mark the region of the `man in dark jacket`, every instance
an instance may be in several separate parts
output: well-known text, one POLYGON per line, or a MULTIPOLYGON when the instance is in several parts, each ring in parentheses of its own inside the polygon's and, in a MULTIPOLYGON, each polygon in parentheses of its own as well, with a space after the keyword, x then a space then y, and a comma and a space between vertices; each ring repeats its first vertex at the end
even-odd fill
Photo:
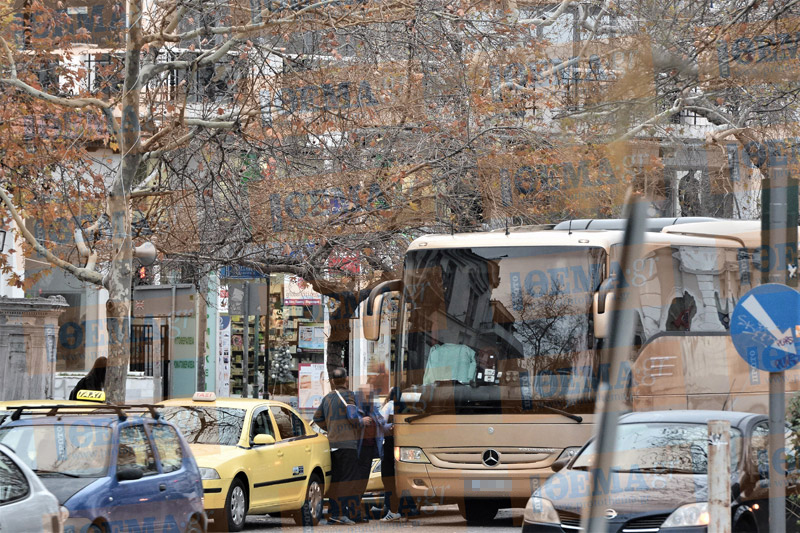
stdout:
POLYGON ((331 450, 332 473, 331 486, 328 492, 330 507, 329 523, 340 524, 352 524, 360 500, 358 492, 358 451, 360 447, 363 423, 358 413, 355 394, 347 388, 347 371, 343 368, 337 368, 330 372, 330 380, 333 390, 324 397, 314 415, 313 419, 316 424, 327 432, 331 450))

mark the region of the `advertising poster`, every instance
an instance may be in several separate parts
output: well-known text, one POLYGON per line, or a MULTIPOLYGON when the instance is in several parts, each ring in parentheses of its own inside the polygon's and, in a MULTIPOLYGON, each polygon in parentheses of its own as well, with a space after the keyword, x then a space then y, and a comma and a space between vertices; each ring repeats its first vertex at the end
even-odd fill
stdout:
POLYGON ((218 357, 216 368, 217 370, 217 379, 216 381, 217 387, 216 393, 218 397, 226 397, 230 395, 230 376, 231 328, 231 320, 230 316, 219 316, 219 330, 217 358, 218 357))
POLYGON ((326 393, 327 378, 324 364, 315 364, 305 363, 298 366, 298 393, 299 407, 302 409, 316 409, 320 404, 321 400, 326 393))
POLYGON ((292 306, 317 305, 321 303, 321 295, 313 290, 312 286, 300 277, 296 276, 284 275, 284 306, 292 306))
POLYGON ((299 333, 298 342, 298 347, 305 349, 316 350, 323 350, 325 342, 323 327, 314 325, 316 326, 300 326, 298 329, 299 333))

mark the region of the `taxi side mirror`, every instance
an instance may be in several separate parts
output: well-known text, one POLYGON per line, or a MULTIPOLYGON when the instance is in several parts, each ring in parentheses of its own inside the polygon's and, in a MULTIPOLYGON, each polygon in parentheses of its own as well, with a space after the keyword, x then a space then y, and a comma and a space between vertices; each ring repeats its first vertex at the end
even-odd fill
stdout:
POLYGON ((258 434, 252 439, 251 444, 255 446, 262 445, 270 445, 276 442, 274 437, 270 435, 266 434, 258 434))
POLYGON ((140 468, 128 466, 117 469, 117 477, 118 481, 128 481, 141 479, 143 476, 143 472, 140 468))

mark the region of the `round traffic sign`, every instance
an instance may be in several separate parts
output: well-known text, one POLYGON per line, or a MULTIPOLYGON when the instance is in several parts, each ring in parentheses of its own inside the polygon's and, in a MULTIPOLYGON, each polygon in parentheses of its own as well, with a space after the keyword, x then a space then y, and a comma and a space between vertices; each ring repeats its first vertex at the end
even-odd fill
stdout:
POLYGON ((742 296, 734 309, 730 329, 732 340, 739 354, 750 365, 766 372, 777 372, 790 369, 800 362, 800 292, 785 285, 772 283, 759 286, 749 291, 742 296))

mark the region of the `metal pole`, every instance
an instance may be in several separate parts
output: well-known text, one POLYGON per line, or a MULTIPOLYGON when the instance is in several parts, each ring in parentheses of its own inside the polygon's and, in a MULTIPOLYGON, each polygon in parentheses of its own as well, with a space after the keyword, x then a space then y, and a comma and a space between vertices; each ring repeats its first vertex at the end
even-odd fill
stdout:
POLYGON ((708 469, 709 497, 709 509, 710 521, 708 533, 731 533, 731 505, 730 442, 730 422, 723 420, 710 420, 708 424, 709 450, 708 469))
MULTIPOLYGON (((633 337, 634 309, 625 297, 629 290, 622 287, 624 283, 618 283, 614 290, 611 329, 609 341, 610 357, 608 373, 601 373, 601 381, 598 386, 596 401, 596 417, 597 423, 595 436, 597 455, 596 466, 591 473, 591 495, 590 504, 583 513, 582 524, 584 531, 595 533, 605 533, 608 529, 608 521, 604 515, 604 510, 608 508, 607 501, 613 487, 609 487, 607 494, 600 479, 611 479, 611 471, 614 466, 614 457, 618 420, 622 412, 628 410, 625 402, 626 390, 612 387, 609 380, 621 376, 623 371, 629 375, 630 368, 626 369, 622 366, 629 360, 633 337)), ((642 200, 634 199, 628 204, 629 216, 624 237, 621 260, 618 266, 619 271, 614 274, 621 280, 622 273, 632 271, 632 263, 640 257, 646 222, 646 215, 648 203, 642 200)))
POLYGON ((244 282, 243 307, 243 345, 242 368, 242 398, 246 398, 249 397, 249 374, 248 370, 249 362, 249 282, 244 282))
POLYGON ((162 372, 162 376, 166 375, 167 382, 166 384, 168 388, 164 396, 167 398, 171 396, 172 390, 172 378, 174 374, 170 365, 170 361, 174 360, 174 349, 176 313, 177 287, 173 282, 171 289, 171 308, 170 321, 168 331, 168 359, 166 363, 166 372, 162 372))
MULTIPOLYGON (((797 179, 790 176, 786 165, 785 157, 770 150, 768 177, 764 182, 762 193, 762 204, 764 211, 762 219, 762 265, 762 283, 776 282, 797 288, 797 276, 790 275, 789 266, 797 267, 797 248, 798 192, 797 179)), ((784 372, 780 372, 770 372, 769 381, 769 419, 770 433, 768 446, 770 471, 769 480, 769 531, 786 531, 785 494, 785 384, 784 372)))
POLYGON ((252 392, 252 398, 259 398, 259 367, 260 341, 259 337, 260 331, 260 314, 256 312, 254 322, 254 384, 252 392))
POLYGON ((269 396, 269 383, 270 347, 271 312, 270 306, 271 292, 271 272, 267 276, 267 295, 265 319, 265 330, 264 334, 265 342, 265 354, 264 367, 265 371, 264 376, 264 392, 263 396, 266 400, 269 396))

